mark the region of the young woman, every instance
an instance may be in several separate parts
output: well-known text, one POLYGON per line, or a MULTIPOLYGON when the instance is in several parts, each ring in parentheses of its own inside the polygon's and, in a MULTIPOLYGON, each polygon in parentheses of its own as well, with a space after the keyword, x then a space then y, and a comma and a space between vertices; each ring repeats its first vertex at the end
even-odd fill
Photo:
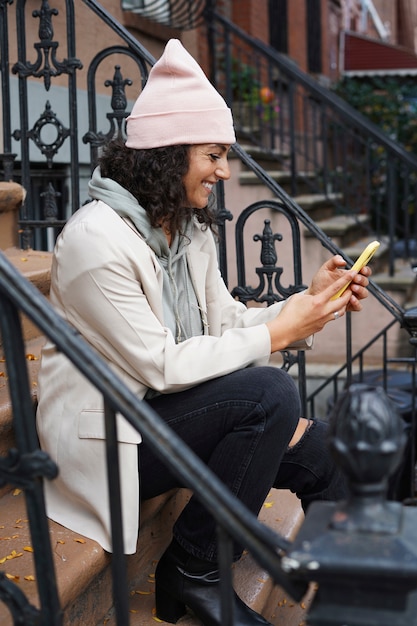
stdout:
MULTIPOLYGON (((338 255, 324 263, 306 291, 265 309, 247 308, 232 298, 219 275, 210 201, 215 183, 229 178, 228 152, 235 139, 230 110, 199 67, 177 40, 171 40, 154 68, 127 121, 127 142, 113 141, 106 147, 89 185, 92 201, 80 209, 69 221, 57 241, 52 269, 51 301, 63 317, 74 326, 129 387, 149 404, 252 512, 257 515, 271 487, 288 488, 298 494, 305 509, 312 500, 344 498, 345 486, 329 455, 325 441, 325 423, 301 418, 299 396, 291 377, 281 369, 267 365, 271 353, 293 346, 311 346, 311 336, 347 310, 359 311, 367 292, 369 268, 358 274, 344 269, 345 261, 338 255), (351 278, 352 284, 336 302, 330 299, 351 278)), ((59 477, 47 486, 48 515, 56 521, 99 542, 107 550, 111 550, 105 458, 102 399, 100 395, 50 343, 43 349, 37 421, 40 442, 60 467, 59 477)), ((192 498, 175 524, 173 540, 159 562, 156 573, 156 606, 158 618, 175 623, 189 606, 207 626, 221 625, 215 522, 196 498, 192 498)), ((177 480, 121 416, 117 427, 120 442, 122 501, 126 553, 136 550, 140 499, 150 498, 179 485, 177 480)), ((268 624, 236 597, 236 625, 268 624)), ((235 546, 235 559, 239 558, 243 546, 235 546)))

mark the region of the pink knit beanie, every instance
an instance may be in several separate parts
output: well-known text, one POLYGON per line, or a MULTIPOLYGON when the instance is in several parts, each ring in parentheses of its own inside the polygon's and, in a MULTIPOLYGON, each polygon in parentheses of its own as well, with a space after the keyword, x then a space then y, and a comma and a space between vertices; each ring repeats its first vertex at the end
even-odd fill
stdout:
POLYGON ((150 71, 146 85, 133 106, 131 114, 127 119, 127 135, 126 146, 135 149, 144 149, 182 144, 194 144, 211 143, 232 144, 236 142, 231 112, 224 100, 212 85, 198 64, 177 39, 171 39, 167 43, 163 54, 150 71))

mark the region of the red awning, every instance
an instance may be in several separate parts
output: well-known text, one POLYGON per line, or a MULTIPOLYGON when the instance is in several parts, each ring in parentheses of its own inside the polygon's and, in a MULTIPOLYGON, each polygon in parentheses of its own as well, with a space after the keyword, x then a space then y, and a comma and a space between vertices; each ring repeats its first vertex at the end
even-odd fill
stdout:
POLYGON ((342 37, 341 44, 342 74, 349 76, 382 75, 417 75, 417 56, 405 48, 393 45, 355 33, 349 32, 343 32, 342 37))

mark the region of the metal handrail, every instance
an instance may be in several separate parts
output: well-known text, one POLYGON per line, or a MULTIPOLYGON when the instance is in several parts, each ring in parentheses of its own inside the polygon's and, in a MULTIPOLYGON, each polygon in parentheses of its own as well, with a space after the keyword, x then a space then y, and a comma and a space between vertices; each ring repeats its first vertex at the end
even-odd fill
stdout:
MULTIPOLYGON (((7 307, 14 309, 14 319, 18 318, 17 312, 23 312, 57 347, 103 395, 105 406, 107 465, 112 470, 109 474, 113 545, 115 549, 112 561, 115 605, 119 612, 119 624, 125 626, 127 611, 127 589, 124 559, 120 497, 120 487, 117 480, 118 472, 116 413, 121 413, 136 430, 144 435, 155 453, 180 480, 185 485, 192 490, 210 512, 231 541, 235 540, 246 546, 256 559, 268 570, 275 580, 295 599, 301 599, 307 589, 303 584, 291 582, 281 567, 281 557, 290 547, 290 542, 260 522, 256 518, 165 423, 148 404, 141 400, 115 375, 113 371, 82 338, 79 334, 58 315, 45 297, 15 269, 4 254, 0 252, 0 299, 2 332, 8 339, 6 346, 6 363, 8 367, 13 363, 13 355, 21 354, 24 360, 23 343, 21 329, 4 325, 7 307)), ((33 432, 33 416, 29 410, 22 411, 20 398, 29 398, 29 384, 17 377, 15 368, 9 375, 15 420, 22 425, 19 432, 25 432, 29 421, 29 432, 33 432)), ((55 583, 53 576, 38 576, 38 586, 44 590, 40 598, 49 598, 48 584, 50 578, 55 583)), ((27 454, 34 463, 39 452, 33 437, 21 454, 27 454)), ((29 476, 34 484, 38 480, 39 471, 32 465, 32 472, 29 476)), ((35 549, 35 554, 42 553, 47 549, 44 536, 40 539, 43 548, 35 549)), ((11 459, 0 462, 0 479, 11 459)), ((12 481, 18 479, 18 474, 8 473, 7 478, 12 481)), ((60 621, 50 621, 50 626, 58 625, 60 621)), ((2 595, 2 583, 0 578, 0 598, 2 595)), ((48 478, 52 477, 55 472, 49 471, 48 478)), ((39 517, 42 507, 36 510, 39 517)), ((45 511, 42 524, 46 523, 45 511)))
POLYGON ((241 139, 259 147, 271 156, 275 165, 289 170, 291 177, 291 196, 296 197, 302 184, 314 194, 322 194, 337 214, 349 216, 376 238, 388 240, 389 274, 394 276, 397 257, 408 258, 413 264, 417 251, 417 221, 414 216, 417 212, 417 157, 342 99, 299 68, 291 59, 249 35, 218 12, 211 10, 208 14, 209 41, 212 60, 211 78, 233 109, 236 128, 241 139), (261 84, 267 90, 266 101, 262 99, 261 84))

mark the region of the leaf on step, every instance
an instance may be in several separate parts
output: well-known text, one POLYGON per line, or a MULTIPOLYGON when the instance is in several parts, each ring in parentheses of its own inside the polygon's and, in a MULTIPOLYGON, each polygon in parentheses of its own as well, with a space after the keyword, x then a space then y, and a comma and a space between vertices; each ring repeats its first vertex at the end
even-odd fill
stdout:
POLYGON ((137 613, 138 611, 134 609, 130 609, 129 612, 132 613, 137 613))
POLYGON ((35 361, 39 358, 34 355, 30 353, 26 355, 27 360, 31 361, 35 361))
POLYGON ((16 575, 14 575, 6 573, 7 574, 5 574, 7 578, 14 581, 15 582, 19 582, 20 578, 20 576, 16 575))
POLYGON ((34 581, 36 580, 34 575, 26 575, 25 577, 24 575, 24 580, 29 581, 34 581))
POLYGON ((266 581, 265 579, 257 578, 256 580, 260 583, 264 584, 266 581))
POLYGON ((6 562, 7 560, 11 560, 15 558, 20 557, 24 554, 16 552, 16 550, 12 550, 12 552, 8 555, 0 559, 0 564, 2 564, 6 562))
POLYGON ((134 594, 143 595, 150 595, 153 593, 150 591, 145 591, 138 590, 134 591, 134 594))
POLYGON ((17 488, 14 490, 12 495, 14 496, 18 496, 22 491, 23 490, 17 488))
POLYGON ((22 549, 25 551, 30 552, 34 552, 34 550, 32 546, 26 546, 22 549))
POLYGON ((79 538, 75 538, 74 541, 75 542, 82 544, 85 544, 86 542, 86 540, 84 539, 79 538))
POLYGON ((264 505, 265 508, 271 508, 274 504, 274 502, 265 502, 264 505))
POLYGON ((153 620, 154 620, 160 623, 163 621, 159 619, 156 615, 156 609, 157 608, 153 607, 152 612, 152 616, 153 620))

